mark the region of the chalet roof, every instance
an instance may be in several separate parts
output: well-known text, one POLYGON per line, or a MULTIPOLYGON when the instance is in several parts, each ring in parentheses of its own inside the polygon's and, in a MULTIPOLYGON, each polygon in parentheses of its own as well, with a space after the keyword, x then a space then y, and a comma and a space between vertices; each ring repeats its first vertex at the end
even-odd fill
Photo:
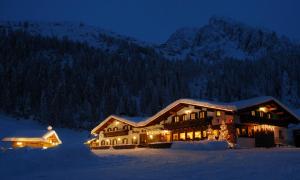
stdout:
POLYGON ((284 109, 295 117, 299 120, 300 116, 281 103, 276 99, 270 96, 259 96, 261 97, 257 97, 249 99, 238 101, 226 103, 222 102, 209 101, 205 100, 189 99, 180 99, 175 101, 158 112, 154 115, 148 118, 142 117, 144 118, 138 117, 132 117, 122 116, 112 115, 107 118, 91 131, 94 132, 100 127, 106 123, 109 119, 114 118, 117 120, 122 121, 135 127, 140 127, 148 125, 150 123, 159 117, 175 107, 180 104, 185 104, 195 106, 201 106, 203 107, 216 109, 228 111, 235 111, 260 104, 271 101, 274 101, 284 109))
POLYGON ((60 145, 62 143, 57 134, 54 130, 32 130, 30 131, 18 131, 2 139, 2 141, 47 141, 47 138, 53 135, 56 137, 60 145))
POLYGON ((137 127, 139 122, 145 120, 143 119, 148 119, 145 117, 135 117, 121 116, 115 115, 111 115, 104 120, 97 126, 93 129, 92 128, 91 134, 94 134, 95 130, 96 131, 101 127, 106 124, 109 120, 113 119, 117 120, 126 124, 128 124, 132 126, 137 127))

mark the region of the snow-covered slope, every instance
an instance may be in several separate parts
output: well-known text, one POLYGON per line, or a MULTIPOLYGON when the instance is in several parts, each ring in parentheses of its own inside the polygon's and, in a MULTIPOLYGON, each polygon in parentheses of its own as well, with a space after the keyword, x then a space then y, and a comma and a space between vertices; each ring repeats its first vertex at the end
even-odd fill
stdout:
POLYGON ((169 58, 180 59, 187 57, 194 59, 219 60, 226 58, 245 59, 256 59, 270 53, 288 49, 292 44, 287 38, 278 36, 275 32, 270 31, 259 28, 255 28, 233 20, 232 19, 217 17, 212 17, 207 25, 199 28, 184 28, 180 29, 170 36, 166 43, 160 46, 160 52, 165 56, 169 58))
POLYGON ((79 42, 86 43, 92 47, 99 48, 104 51, 109 53, 114 52, 123 47, 123 43, 129 44, 133 44, 139 46, 147 46, 146 42, 138 41, 133 38, 125 36, 120 35, 110 31, 93 26, 87 25, 82 23, 64 22, 36 22, 28 21, 20 22, 8 21, 0 22, 0 29, 3 28, 9 30, 21 30, 29 33, 33 35, 40 35, 46 37, 56 37, 60 39, 67 38, 67 39, 79 42))
MULTIPOLYGON (((180 143, 173 149, 153 149, 141 148, 126 150, 97 150, 92 152, 82 144, 88 132, 81 132, 60 128, 54 128, 64 143, 56 148, 44 150, 23 149, 2 151, 0 148, 0 164, 1 180, 17 180, 21 179, 40 180, 66 179, 79 180, 83 179, 87 180, 104 179, 132 179, 132 177, 139 179, 216 179, 250 179, 265 179, 267 174, 269 179, 299 179, 300 157, 299 153, 300 149, 294 148, 277 148, 263 149, 229 150, 207 151, 197 150, 198 145, 180 143)), ((0 135, 2 137, 9 133, 20 129, 27 130, 44 129, 44 126, 32 121, 22 119, 18 120, 6 116, 0 115, 0 135)))

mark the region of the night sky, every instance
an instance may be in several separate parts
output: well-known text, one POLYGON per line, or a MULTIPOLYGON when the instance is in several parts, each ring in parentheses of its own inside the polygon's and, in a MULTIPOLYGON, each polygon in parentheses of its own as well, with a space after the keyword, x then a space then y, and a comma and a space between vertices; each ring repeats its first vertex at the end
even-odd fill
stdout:
POLYGON ((199 27, 207 23, 210 16, 226 16, 251 25, 261 27, 272 30, 296 40, 300 39, 300 0, 146 0, 68 0, 0 0, 0 20, 23 20, 46 21, 64 21, 83 22, 87 24, 98 26, 118 33, 131 36, 141 40, 152 42, 160 43, 164 41, 177 29, 181 27, 199 27))

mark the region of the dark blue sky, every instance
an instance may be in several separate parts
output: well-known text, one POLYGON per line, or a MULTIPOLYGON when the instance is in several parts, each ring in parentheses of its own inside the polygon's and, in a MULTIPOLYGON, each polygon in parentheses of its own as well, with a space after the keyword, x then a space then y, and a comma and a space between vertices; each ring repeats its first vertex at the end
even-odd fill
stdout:
POLYGON ((0 0, 0 20, 27 20, 50 21, 73 21, 77 22, 81 21, 91 25, 94 25, 143 40, 153 42, 162 42, 166 40, 172 32, 181 27, 198 27, 206 24, 209 18, 214 15, 230 17, 254 26, 260 26, 269 29, 298 40, 300 39, 300 0, 105 0, 30 0, 0 0))

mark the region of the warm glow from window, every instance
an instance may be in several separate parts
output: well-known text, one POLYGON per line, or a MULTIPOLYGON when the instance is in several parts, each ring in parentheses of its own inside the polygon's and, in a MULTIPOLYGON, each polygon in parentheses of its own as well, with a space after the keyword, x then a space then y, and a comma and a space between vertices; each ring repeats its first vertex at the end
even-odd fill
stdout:
POLYGON ((118 138, 118 142, 119 141, 122 139, 118 138))
POLYGON ((117 125, 120 123, 117 121, 114 123, 117 125))
POLYGON ((173 140, 176 140, 174 141, 178 140, 178 134, 173 134, 173 140))
POLYGON ((180 140, 185 140, 186 138, 186 134, 184 133, 180 133, 180 138, 179 136, 180 140))
POLYGON ((206 131, 203 131, 203 137, 206 137, 206 131))
POLYGON ((136 136, 133 136, 133 139, 136 139, 136 136))
POLYGON ((216 111, 216 116, 219 117, 221 116, 221 111, 216 111))
POLYGON ((16 145, 21 146, 24 144, 21 142, 17 142, 16 145))
POLYGON ((255 116, 256 112, 255 114, 255 111, 251 111, 251 115, 254 116, 255 116))
POLYGON ((175 122, 179 122, 179 116, 175 116, 175 122))
POLYGON ((191 115, 191 120, 195 120, 196 119, 196 115, 197 114, 193 113, 191 115))
POLYGON ((187 135, 187 139, 191 139, 192 141, 193 137, 193 132, 188 132, 187 135))
POLYGON ((218 130, 213 130, 214 137, 215 135, 217 137, 219 134, 218 130))
POLYGON ((153 135, 149 135, 150 139, 153 139, 153 135))
POLYGON ((187 115, 185 113, 183 116, 183 121, 186 121, 187 119, 187 115))
POLYGON ((199 131, 195 131, 195 138, 199 138, 200 140, 201 136, 201 132, 199 131))
POLYGON ((200 117, 201 119, 205 118, 205 112, 203 111, 200 112, 200 117))

